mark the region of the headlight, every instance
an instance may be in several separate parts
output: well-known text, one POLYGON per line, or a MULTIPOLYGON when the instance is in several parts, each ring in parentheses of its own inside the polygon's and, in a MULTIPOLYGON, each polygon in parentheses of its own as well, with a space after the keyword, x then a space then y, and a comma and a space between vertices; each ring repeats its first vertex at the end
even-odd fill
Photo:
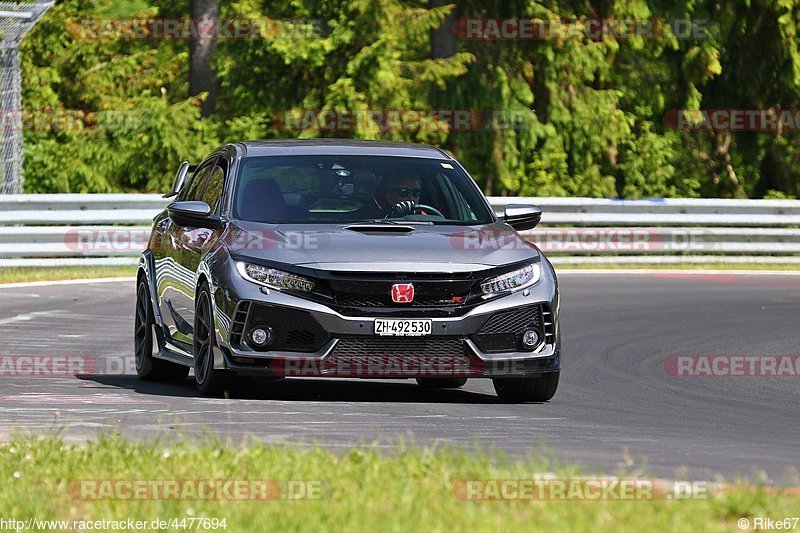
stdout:
POLYGON ((532 264, 515 271, 487 279, 481 283, 481 288, 485 298, 491 296, 506 292, 512 292, 532 285, 539 281, 541 277, 541 268, 539 264, 532 264))
POLYGON ((279 290, 292 290, 304 292, 308 292, 312 291, 315 285, 313 281, 298 275, 258 265, 242 262, 237 262, 236 265, 238 271, 242 277, 255 283, 279 290))

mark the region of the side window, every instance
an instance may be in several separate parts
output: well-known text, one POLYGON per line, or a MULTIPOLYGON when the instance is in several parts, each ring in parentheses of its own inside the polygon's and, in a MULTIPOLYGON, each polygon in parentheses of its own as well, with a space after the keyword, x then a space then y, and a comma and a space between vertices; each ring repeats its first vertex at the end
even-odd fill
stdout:
POLYGON ((220 202, 223 194, 225 178, 225 172, 226 162, 223 160, 219 160, 218 164, 213 166, 203 196, 203 201, 207 203, 211 208, 213 212, 218 212, 220 202))
MULTIPOLYGON (((323 191, 325 187, 325 183, 314 166, 291 164, 272 164, 265 166, 246 162, 239 172, 240 177, 237 186, 242 191, 247 190, 247 186, 252 182, 264 180, 274 181, 282 195, 293 194, 301 196, 308 193, 323 191)), ((240 214, 243 206, 247 201, 244 193, 238 193, 235 198, 234 212, 240 214)), ((318 204, 309 207, 320 208, 318 204)))
POLYGON ((179 194, 177 200, 180 201, 191 201, 200 200, 205 182, 208 175, 213 166, 209 163, 201 167, 189 178, 179 194))
POLYGON ((473 222, 478 220, 472 208, 469 203, 465 198, 462 192, 449 176, 442 174, 443 184, 448 191, 448 196, 453 200, 453 213, 457 216, 459 220, 473 222))
MULTIPOLYGON (((467 222, 476 221, 477 219, 472 209, 462 193, 453 182, 449 176, 443 173, 436 173, 431 183, 430 191, 431 195, 430 200, 430 205, 437 207, 450 217, 459 220, 467 222)), ((426 198, 422 203, 428 203, 426 198)))

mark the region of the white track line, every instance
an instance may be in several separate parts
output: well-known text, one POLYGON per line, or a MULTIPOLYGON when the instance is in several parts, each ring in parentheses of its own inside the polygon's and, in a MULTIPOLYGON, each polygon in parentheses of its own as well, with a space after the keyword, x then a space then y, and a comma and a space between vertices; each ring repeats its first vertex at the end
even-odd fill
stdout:
POLYGON ((135 277, 118 277, 114 278, 105 278, 83 279, 66 280, 44 281, 31 282, 11 283, 0 284, 0 289, 5 288, 22 288, 64 285, 94 284, 101 283, 126 282, 135 282, 137 278, 135 277))
POLYGON ((5 318, 0 318, 0 326, 3 325, 19 322, 24 322, 31 321, 39 317, 54 315, 55 314, 65 313, 68 311, 57 309, 59 310, 42 311, 20 314, 11 317, 5 318))

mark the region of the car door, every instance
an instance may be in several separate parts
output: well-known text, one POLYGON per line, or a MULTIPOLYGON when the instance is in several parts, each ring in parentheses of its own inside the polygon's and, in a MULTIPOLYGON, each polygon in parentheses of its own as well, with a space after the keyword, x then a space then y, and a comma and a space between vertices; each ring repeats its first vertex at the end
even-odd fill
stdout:
MULTIPOLYGON (((192 227, 176 227, 178 233, 175 250, 175 262, 179 270, 184 273, 180 281, 182 289, 175 294, 175 308, 182 324, 194 325, 195 298, 198 271, 200 263, 207 252, 215 245, 218 235, 213 229, 192 227)), ((203 181, 193 199, 205 202, 210 206, 213 213, 219 214, 221 201, 224 188, 227 165, 223 157, 219 157, 207 168, 210 169, 201 176, 203 181)), ((185 335, 178 329, 178 340, 185 342, 193 342, 193 330, 190 335, 185 335)))
MULTIPOLYGON (((194 310, 193 300, 196 276, 196 269, 200 259, 194 257, 198 253, 191 250, 198 248, 197 244, 209 230, 198 233, 199 228, 188 228, 178 224, 166 214, 156 223, 156 231, 164 236, 160 239, 162 245, 154 253, 159 303, 161 314, 172 340, 187 344, 191 343, 193 326, 194 310)), ((217 157, 215 156, 203 162, 185 184, 178 195, 176 201, 201 200, 209 177, 217 157)))

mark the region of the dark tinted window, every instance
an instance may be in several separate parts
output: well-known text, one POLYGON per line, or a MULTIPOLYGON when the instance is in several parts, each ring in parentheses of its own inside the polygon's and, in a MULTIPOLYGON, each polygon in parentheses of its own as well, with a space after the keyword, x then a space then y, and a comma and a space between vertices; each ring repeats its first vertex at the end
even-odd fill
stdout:
POLYGON ((244 158, 240 167, 234 199, 234 216, 239 219, 264 222, 336 223, 383 219, 429 222, 435 224, 454 224, 465 225, 489 223, 493 218, 480 192, 470 178, 449 160, 379 156, 281 156, 244 158))
POLYGON ((201 200, 207 176, 213 168, 212 164, 205 164, 196 171, 188 179, 178 196, 177 201, 194 201, 201 200))
POLYGON ((218 212, 219 204, 224 190, 225 172, 224 168, 219 165, 214 165, 208 178, 202 200, 211 206, 212 212, 218 212))

